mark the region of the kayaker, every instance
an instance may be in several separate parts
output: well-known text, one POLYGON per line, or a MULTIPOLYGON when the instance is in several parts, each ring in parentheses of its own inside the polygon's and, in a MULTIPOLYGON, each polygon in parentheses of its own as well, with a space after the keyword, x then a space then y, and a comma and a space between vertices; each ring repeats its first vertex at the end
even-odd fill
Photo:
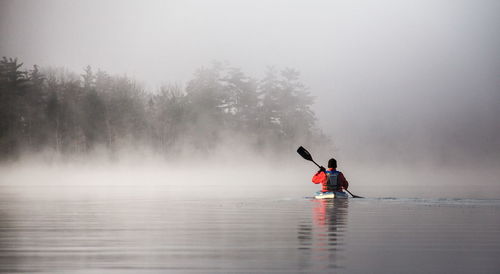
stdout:
POLYGON ((343 192, 343 189, 348 189, 349 184, 342 172, 336 170, 337 168, 337 161, 333 158, 328 161, 328 171, 322 165, 319 171, 313 176, 312 181, 315 184, 322 184, 322 188, 321 192, 343 192))

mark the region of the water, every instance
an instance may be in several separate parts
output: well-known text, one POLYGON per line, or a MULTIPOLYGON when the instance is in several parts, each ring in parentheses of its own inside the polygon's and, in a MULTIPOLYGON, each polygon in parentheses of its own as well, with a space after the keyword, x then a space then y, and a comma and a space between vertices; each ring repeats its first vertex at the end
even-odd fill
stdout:
POLYGON ((197 193, 180 197, 168 187, 157 186, 51 186, 11 186, 0 187, 0 273, 171 273, 356 273, 500 273, 500 199, 427 199, 373 198, 327 201, 305 199, 299 196, 287 197, 274 197, 262 195, 233 197, 221 195, 215 198, 197 193))

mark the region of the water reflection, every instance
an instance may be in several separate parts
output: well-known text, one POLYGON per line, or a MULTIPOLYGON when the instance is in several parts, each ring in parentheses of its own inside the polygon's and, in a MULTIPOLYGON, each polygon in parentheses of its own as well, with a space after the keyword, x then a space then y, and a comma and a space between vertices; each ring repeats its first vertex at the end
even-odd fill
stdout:
POLYGON ((325 199, 323 200, 311 200, 314 205, 312 208, 312 221, 306 221, 300 224, 298 237, 301 250, 306 253, 305 260, 301 263, 303 268, 308 269, 312 269, 316 271, 322 271, 341 267, 338 260, 341 259, 341 248, 343 244, 343 236, 347 226, 348 203, 348 199, 329 200, 325 199))
POLYGON ((12 234, 12 230, 11 218, 4 209, 4 203, 0 200, 0 273, 9 272, 15 272, 15 268, 11 266, 18 264, 19 260, 17 256, 8 255, 4 254, 5 251, 14 248, 14 245, 11 239, 12 234))
POLYGON ((498 273, 500 252, 500 223, 498 217, 500 202, 486 206, 483 201, 461 201, 444 204, 440 201, 414 202, 407 200, 385 200, 363 199, 334 201, 297 199, 237 199, 231 200, 209 199, 174 199, 162 188, 154 189, 154 196, 145 188, 117 189, 107 192, 99 188, 90 195, 77 196, 75 188, 69 189, 61 188, 53 194, 39 195, 41 188, 17 188, 3 189, 0 185, 0 273, 166 273, 333 273, 338 272, 361 273, 404 273, 411 272, 434 273, 498 273))

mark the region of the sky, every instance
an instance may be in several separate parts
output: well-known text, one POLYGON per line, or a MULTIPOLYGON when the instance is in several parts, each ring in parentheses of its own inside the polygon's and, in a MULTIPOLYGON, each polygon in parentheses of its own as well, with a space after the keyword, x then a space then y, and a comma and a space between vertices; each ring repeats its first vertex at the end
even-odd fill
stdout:
POLYGON ((268 66, 295 68, 301 72, 302 80, 316 98, 314 107, 320 127, 332 137, 340 155, 357 159, 373 160, 387 153, 396 159, 415 160, 415 155, 433 154, 435 159, 497 159, 500 152, 500 17, 500 0, 456 0, 302 1, 239 1, 221 0, 199 1, 144 1, 0 0, 0 55, 18 58, 27 65, 60 66, 79 72, 88 65, 116 74, 125 74, 138 80, 151 90, 168 83, 185 84, 197 68, 210 65, 212 61, 226 61, 254 77, 261 77, 268 66))

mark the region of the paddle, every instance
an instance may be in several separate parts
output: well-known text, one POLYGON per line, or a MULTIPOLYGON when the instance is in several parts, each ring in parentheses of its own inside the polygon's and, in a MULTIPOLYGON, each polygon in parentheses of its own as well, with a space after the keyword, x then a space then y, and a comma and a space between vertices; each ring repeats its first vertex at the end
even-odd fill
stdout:
MULTIPOLYGON (((316 163, 313 159, 311 155, 306 149, 301 146, 297 149, 297 153, 299 154, 305 159, 309 161, 311 161, 319 167, 317 168, 321 168, 321 166, 316 163)), ((349 190, 346 189, 347 192, 354 198, 363 198, 363 197, 352 194, 349 190)))
POLYGON ((311 155, 306 149, 301 146, 297 149, 297 152, 305 159, 311 161, 319 167, 317 168, 321 168, 321 166, 316 163, 313 159, 311 155))

